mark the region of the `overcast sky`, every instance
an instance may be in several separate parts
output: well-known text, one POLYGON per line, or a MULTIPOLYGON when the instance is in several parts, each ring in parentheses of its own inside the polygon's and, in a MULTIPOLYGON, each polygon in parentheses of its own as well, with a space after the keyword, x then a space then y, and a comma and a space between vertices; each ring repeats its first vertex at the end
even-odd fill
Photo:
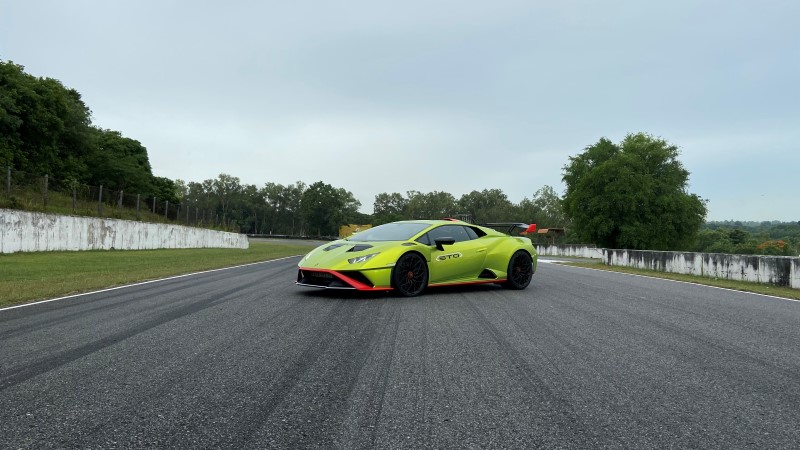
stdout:
POLYGON ((645 132, 667 140, 682 149, 680 159, 690 172, 689 191, 708 200, 708 220, 800 221, 800 0, 720 1, 566 0, 488 1, 329 1, 0 0, 0 59, 23 65, 31 75, 55 78, 81 93, 96 126, 116 130, 146 146, 155 176, 199 182, 226 172, 247 184, 323 182, 352 191, 368 214, 378 192, 445 191, 458 197, 473 190, 500 188, 516 203, 548 184, 563 194, 562 169, 572 157, 604 136, 617 143, 628 133, 645 132))

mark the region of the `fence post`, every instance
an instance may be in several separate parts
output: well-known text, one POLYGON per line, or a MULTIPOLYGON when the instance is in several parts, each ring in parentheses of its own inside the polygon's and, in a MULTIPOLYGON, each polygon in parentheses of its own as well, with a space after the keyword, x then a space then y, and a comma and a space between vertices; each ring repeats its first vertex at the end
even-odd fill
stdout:
POLYGON ((76 205, 77 195, 76 191, 77 189, 75 185, 73 183, 72 192, 72 211, 74 215, 76 212, 76 205))
POLYGON ((188 226, 189 222, 189 210, 190 208, 187 201, 186 208, 186 223, 188 226))
POLYGON ((120 190, 120 193, 118 203, 118 209, 122 209, 123 203, 123 195, 124 191, 122 190, 120 190))
POLYGON ((152 212, 154 215, 156 211, 156 206, 157 198, 158 197, 154 196, 152 212))
POLYGON ((102 217, 103 212, 102 203, 103 189, 103 185, 101 184, 99 188, 98 210, 98 215, 102 217))
POLYGON ((7 195, 10 196, 11 188, 11 168, 9 165, 7 168, 7 172, 6 187, 7 195))
POLYGON ((139 219, 140 203, 140 194, 137 194, 136 203, 136 218, 139 219))
POLYGON ((165 219, 168 219, 168 216, 169 202, 167 199, 165 202, 165 219))
POLYGON ((49 177, 46 173, 44 176, 44 208, 46 211, 48 200, 48 187, 49 177))

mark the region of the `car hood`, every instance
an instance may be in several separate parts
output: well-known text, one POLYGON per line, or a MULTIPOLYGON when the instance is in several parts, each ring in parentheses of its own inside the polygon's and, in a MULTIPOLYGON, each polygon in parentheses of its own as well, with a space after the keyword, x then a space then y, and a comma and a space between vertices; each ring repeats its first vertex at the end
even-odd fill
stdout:
POLYGON ((355 264, 348 263, 348 259, 354 258, 375 253, 384 253, 389 250, 405 245, 409 244, 405 241, 388 241, 366 242, 358 242, 343 240, 337 240, 323 245, 317 248, 305 256, 298 265, 301 267, 327 269, 358 269, 370 264, 376 257, 365 263, 355 264))

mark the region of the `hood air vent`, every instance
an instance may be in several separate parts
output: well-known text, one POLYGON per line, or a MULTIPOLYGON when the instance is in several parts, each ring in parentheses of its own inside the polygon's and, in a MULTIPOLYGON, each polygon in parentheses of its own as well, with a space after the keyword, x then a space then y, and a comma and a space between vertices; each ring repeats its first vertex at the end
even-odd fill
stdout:
POLYGON ((347 252, 358 252, 372 248, 372 246, 367 244, 357 244, 347 252))

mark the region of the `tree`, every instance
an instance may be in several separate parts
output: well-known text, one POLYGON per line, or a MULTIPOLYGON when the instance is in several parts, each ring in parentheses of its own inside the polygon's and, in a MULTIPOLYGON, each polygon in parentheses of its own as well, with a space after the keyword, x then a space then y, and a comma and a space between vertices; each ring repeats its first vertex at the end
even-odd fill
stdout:
POLYGON ((793 256, 798 252, 795 248, 783 240, 768 240, 759 244, 756 248, 758 254, 781 256, 793 256))
POLYGON ((176 204, 180 202, 180 189, 173 180, 163 177, 153 177, 152 181, 153 185, 152 191, 152 195, 163 201, 168 201, 172 204, 176 204))
POLYGON ((117 131, 92 128, 93 150, 86 160, 88 168, 90 172, 89 183, 96 186, 102 185, 109 189, 148 194, 157 190, 156 183, 164 184, 154 179, 146 148, 138 141, 123 136, 117 131))
POLYGON ((286 186, 278 183, 268 182, 259 192, 266 206, 263 229, 263 233, 288 234, 294 235, 298 233, 302 234, 302 223, 301 210, 302 197, 307 185, 300 181, 286 186))
MULTIPOLYGON (((362 223, 369 218, 363 214, 359 213, 358 209, 361 207, 361 203, 355 197, 351 192, 343 188, 338 188, 336 191, 342 205, 339 225, 347 223, 362 223)), ((337 234, 338 232, 338 226, 337 228, 337 234)))
POLYGON ((475 190, 467 194, 462 195, 458 202, 459 213, 465 213, 470 215, 473 221, 477 223, 484 222, 504 222, 521 219, 515 218, 515 207, 508 199, 504 192, 499 189, 485 189, 482 191, 475 190))
POLYGON ((269 182, 264 185, 260 192, 266 206, 265 228, 264 232, 268 234, 276 233, 280 234, 284 232, 282 224, 285 213, 286 205, 287 201, 285 195, 286 188, 280 183, 269 182))
POLYGON ((311 233, 315 231, 318 236, 337 236, 340 226, 350 221, 358 211, 360 204, 350 192, 341 188, 337 189, 330 185, 319 181, 309 186, 302 195, 301 212, 311 233))
POLYGON ((564 167, 563 180, 567 186, 564 201, 565 211, 573 222, 573 232, 595 244, 609 248, 668 250, 684 249, 691 245, 706 215, 706 202, 696 195, 687 192, 688 172, 678 159, 678 148, 663 140, 641 133, 627 135, 618 146, 603 137, 596 144, 586 147, 584 152, 570 159, 570 163, 564 167))
POLYGON ((551 186, 545 185, 534 194, 532 199, 525 198, 520 204, 518 208, 520 217, 518 220, 530 221, 537 224, 541 228, 567 228, 570 224, 566 217, 562 200, 551 186))
POLYGON ((286 228, 290 234, 294 235, 296 234, 296 230, 302 232, 304 229, 304 222, 302 218, 301 209, 303 195, 307 188, 306 184, 300 180, 295 183, 288 185, 285 189, 286 212, 291 223, 290 228, 286 228))
POLYGON ((451 194, 446 192, 436 191, 424 194, 416 191, 408 191, 408 203, 406 209, 406 217, 410 219, 439 219, 447 217, 451 217, 457 213, 456 199, 451 194))
POLYGON ((408 200, 399 193, 381 193, 376 195, 373 207, 374 225, 378 225, 405 219, 405 210, 408 204, 408 200))
POLYGON ((90 112, 77 91, 65 87, 57 80, 49 78, 40 78, 24 73, 24 67, 13 63, 0 61, 0 164, 10 166, 18 170, 39 175, 46 174, 58 178, 70 178, 83 181, 87 174, 85 164, 83 160, 89 148, 90 112))
POLYGON ((231 175, 222 173, 212 183, 212 191, 216 197, 221 207, 222 219, 223 226, 228 226, 228 212, 231 208, 231 204, 239 195, 242 192, 243 188, 238 177, 231 176, 231 175))

